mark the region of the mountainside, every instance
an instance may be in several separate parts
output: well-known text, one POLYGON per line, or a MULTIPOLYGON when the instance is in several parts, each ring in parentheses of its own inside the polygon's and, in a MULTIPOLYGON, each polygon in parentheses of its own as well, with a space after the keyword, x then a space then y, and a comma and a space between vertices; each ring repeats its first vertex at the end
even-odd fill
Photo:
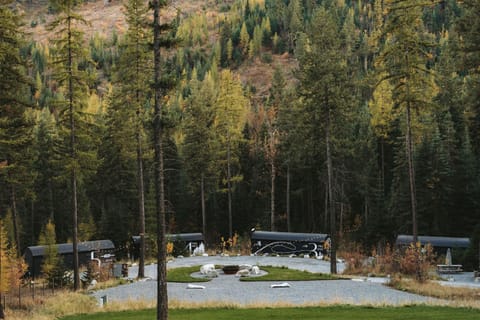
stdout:
MULTIPOLYGON (((122 0, 98 0, 96 1, 87 1, 79 6, 78 13, 89 23, 80 27, 85 33, 85 40, 87 41, 96 35, 109 39, 115 34, 122 37, 128 27, 125 19, 125 9, 122 0)), ((239 74, 244 84, 252 86, 257 90, 253 96, 257 99, 265 98, 268 93, 273 73, 273 67, 277 65, 284 70, 287 79, 292 80, 292 71, 296 65, 295 59, 287 53, 273 54, 272 59, 268 63, 262 62, 259 58, 252 62, 247 62, 236 68, 235 72, 239 74)), ((24 19, 26 32, 30 34, 35 42, 47 45, 51 35, 46 29, 47 24, 53 20, 54 14, 49 12, 48 0, 23 1, 19 7, 24 19)), ((216 0, 178 0, 164 12, 162 12, 162 18, 170 20, 176 16, 178 12, 183 19, 201 13, 211 18, 213 23, 217 24, 227 13, 220 13, 216 0)), ((218 37, 218 28, 214 26, 209 29, 211 46, 218 37)), ((222 1, 223 5, 232 4, 235 0, 222 1)))

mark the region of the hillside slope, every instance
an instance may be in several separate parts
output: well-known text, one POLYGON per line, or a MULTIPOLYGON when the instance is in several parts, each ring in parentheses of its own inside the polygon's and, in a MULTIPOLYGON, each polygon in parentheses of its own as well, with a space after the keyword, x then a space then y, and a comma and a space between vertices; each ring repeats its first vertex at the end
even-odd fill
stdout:
MULTIPOLYGON (((115 31, 118 35, 122 35, 126 30, 128 26, 125 20, 123 2, 119 0, 100 0, 98 1, 86 2, 79 7, 78 13, 84 17, 89 24, 82 27, 86 35, 86 39, 90 39, 93 35, 97 34, 109 39, 115 31)), ((268 93, 273 72, 275 66, 279 65, 283 70, 288 81, 293 79, 292 71, 296 65, 296 60, 287 54, 281 55, 272 55, 272 61, 267 63, 259 59, 246 62, 233 71, 240 75, 243 83, 255 88, 254 99, 259 100, 265 97, 268 93)), ((24 14, 25 26, 33 41, 47 44, 50 37, 49 33, 46 29, 47 24, 54 18, 54 15, 48 13, 48 1, 42 0, 32 0, 23 3, 21 7, 24 14)), ((178 0, 163 13, 163 18, 170 19, 175 16, 178 9, 184 19, 193 14, 204 12, 211 17, 216 17, 221 15, 218 10, 218 5, 213 0, 178 0)), ((212 28, 210 38, 212 42, 217 38, 218 29, 212 28)))

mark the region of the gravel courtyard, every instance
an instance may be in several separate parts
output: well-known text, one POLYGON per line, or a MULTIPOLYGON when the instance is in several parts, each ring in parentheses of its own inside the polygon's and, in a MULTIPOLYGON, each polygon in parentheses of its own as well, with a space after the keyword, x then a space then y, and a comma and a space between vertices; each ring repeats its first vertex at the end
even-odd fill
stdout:
MULTIPOLYGON (((395 290, 383 285, 384 279, 371 278, 367 279, 320 281, 289 281, 290 288, 272 288, 271 284, 277 284, 281 282, 243 282, 233 275, 221 275, 209 282, 199 283, 205 289, 187 289, 188 283, 168 283, 169 301, 188 302, 204 304, 211 302, 244 306, 249 305, 265 305, 286 304, 295 306, 310 305, 316 305, 324 303, 337 303, 359 305, 399 305, 415 303, 427 303, 435 300, 434 299, 395 290)), ((198 257, 178 258, 168 264, 168 268, 202 265, 212 263, 217 265, 248 264, 262 266, 285 266, 292 269, 303 270, 314 272, 329 273, 329 262, 313 259, 279 257, 245 256, 227 257, 213 256, 211 257, 198 257)), ((147 265, 145 271, 146 275, 149 279, 103 290, 95 291, 92 295, 101 301, 101 297, 106 296, 109 302, 141 299, 146 300, 156 300, 156 265, 147 265)), ((129 269, 129 278, 135 278, 139 269, 134 266, 129 269)), ((338 267, 339 272, 343 271, 344 265, 339 262, 338 267)))

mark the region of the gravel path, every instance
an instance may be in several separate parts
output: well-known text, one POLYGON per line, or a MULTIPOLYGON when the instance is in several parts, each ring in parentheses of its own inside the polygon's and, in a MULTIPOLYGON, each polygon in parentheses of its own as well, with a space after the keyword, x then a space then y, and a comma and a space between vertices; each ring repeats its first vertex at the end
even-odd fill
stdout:
MULTIPOLYGON (((319 281, 292 281, 289 288, 271 288, 271 284, 276 284, 280 282, 242 282, 233 275, 222 275, 208 282, 197 284, 205 287, 205 289, 187 289, 188 283, 168 283, 168 293, 170 301, 202 303, 217 303, 240 305, 273 305, 277 304, 302 305, 316 305, 326 303, 389 305, 399 305, 415 303, 427 303, 435 300, 430 298, 390 289, 382 284, 382 279, 376 279, 319 281)), ((200 265, 211 263, 219 265, 240 264, 249 264, 263 266, 285 266, 294 269, 325 273, 329 273, 329 262, 312 259, 276 257, 254 257, 242 256, 240 257, 195 257, 178 259, 168 264, 168 268, 200 265)), ((121 301, 142 299, 147 300, 156 300, 156 280, 146 280, 94 292, 93 296, 100 301, 102 296, 107 296, 108 301, 121 301)), ((145 270, 146 276, 156 279, 156 265, 148 265, 145 270)), ((133 266, 129 271, 129 278, 135 278, 139 269, 133 266)), ((338 266, 339 272, 343 271, 344 266, 340 262, 338 266)))

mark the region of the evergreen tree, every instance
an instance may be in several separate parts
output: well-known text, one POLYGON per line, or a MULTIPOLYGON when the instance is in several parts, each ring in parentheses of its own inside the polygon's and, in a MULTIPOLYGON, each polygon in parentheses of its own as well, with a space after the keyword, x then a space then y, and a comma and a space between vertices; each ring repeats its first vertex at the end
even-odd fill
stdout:
POLYGON ((191 88, 191 94, 188 100, 185 111, 184 130, 183 130, 185 137, 183 142, 182 151, 186 173, 190 179, 190 188, 193 194, 200 194, 202 230, 203 234, 207 235, 206 199, 208 198, 208 190, 212 189, 211 185, 217 182, 215 169, 213 165, 218 152, 213 129, 214 121, 214 107, 216 99, 215 84, 209 72, 202 83, 198 80, 195 68, 192 73, 191 88))
POLYGON ((471 113, 470 126, 471 142, 476 156, 480 155, 480 91, 480 71, 479 73, 480 60, 479 56, 480 50, 480 26, 478 22, 480 15, 480 3, 475 0, 465 0, 462 4, 464 11, 464 15, 456 22, 456 28, 460 37, 460 41, 458 50, 460 53, 463 68, 459 69, 464 73, 467 73, 466 81, 468 85, 464 104, 468 106, 469 112, 471 113))
POLYGON ((336 260, 337 234, 334 191, 334 155, 340 148, 334 144, 336 130, 341 124, 346 115, 346 110, 351 106, 352 98, 352 85, 346 63, 346 56, 341 54, 341 43, 338 36, 339 28, 328 11, 322 6, 314 14, 307 33, 308 41, 304 42, 305 47, 300 51, 304 54, 299 57, 300 65, 298 74, 300 82, 299 95, 303 98, 306 129, 305 137, 309 139, 316 139, 319 128, 323 129, 323 139, 325 148, 327 199, 330 222, 331 246, 331 272, 336 273, 336 260), (321 34, 316 30, 322 30, 321 34))
MULTIPOLYGON (((0 299, 3 301, 2 296, 6 294, 10 290, 9 277, 8 278, 9 269, 11 266, 8 246, 8 242, 7 235, 4 228, 2 220, 0 220, 0 299)), ((0 305, 0 319, 5 319, 4 311, 3 302, 0 305)))
POLYGON ((50 219, 43 229, 39 237, 38 244, 39 245, 45 246, 45 251, 41 268, 42 272, 47 278, 50 283, 54 286, 56 281, 61 280, 61 273, 62 269, 61 266, 62 262, 58 250, 56 238, 55 226, 50 219))
MULTIPOLYGON (((130 124, 133 129, 136 143, 137 190, 138 198, 138 208, 140 244, 139 270, 138 275, 139 279, 144 277, 145 243, 145 203, 143 157, 145 141, 144 132, 145 106, 149 103, 150 94, 148 86, 149 80, 148 76, 151 72, 151 58, 148 54, 148 47, 151 40, 151 34, 146 25, 148 10, 143 1, 131 0, 125 4, 126 14, 126 19, 129 26, 125 39, 118 66, 115 84, 115 95, 113 103, 118 108, 125 108, 124 115, 122 127, 126 129, 126 124, 130 124)), ((132 132, 127 131, 124 139, 130 140, 132 132)))
POLYGON ((243 23, 241 28, 240 35, 240 47, 244 56, 249 51, 250 37, 245 23, 243 23))
POLYGON ((31 131, 33 124, 32 119, 29 119, 26 113, 26 86, 28 80, 25 74, 25 67, 20 54, 20 48, 23 44, 23 33, 21 29, 21 17, 10 8, 11 1, 1 0, 0 5, 0 72, 2 76, 0 80, 0 161, 0 186, 9 197, 9 207, 12 213, 16 248, 22 248, 20 241, 20 218, 18 210, 18 205, 20 201, 32 196, 30 183, 34 178, 29 169, 31 165, 31 156, 29 147, 32 139, 31 131))
POLYGON ((228 205, 228 226, 229 238, 233 237, 233 228, 232 223, 233 219, 232 208, 232 199, 233 185, 241 179, 241 175, 234 175, 232 165, 238 161, 238 157, 239 145, 242 139, 242 133, 246 122, 246 118, 249 104, 243 93, 240 80, 234 76, 230 70, 223 70, 220 74, 218 86, 218 93, 215 105, 215 117, 214 121, 217 140, 223 153, 221 163, 226 172, 225 183, 227 187, 228 205))
POLYGON ((55 221, 57 211, 56 209, 57 205, 56 196, 58 192, 57 188, 57 184, 55 180, 56 172, 61 170, 57 165, 55 158, 56 146, 60 143, 54 117, 46 107, 37 114, 37 122, 34 133, 34 142, 33 146, 35 155, 35 160, 32 167, 36 173, 35 186, 35 216, 31 222, 30 236, 31 235, 30 243, 35 243, 38 238, 40 231, 49 219, 55 221))
POLYGON ((388 12, 383 33, 387 35, 385 45, 378 59, 385 67, 387 74, 386 79, 392 83, 394 103, 400 107, 405 114, 405 134, 410 196, 412 220, 412 230, 415 243, 418 235, 417 218, 417 202, 415 182, 415 173, 413 157, 414 144, 412 132, 412 113, 426 108, 435 94, 435 86, 432 80, 431 71, 427 70, 427 62, 429 58, 429 51, 433 45, 429 40, 423 38, 422 8, 430 4, 430 1, 405 0, 407 1, 385 0, 388 12))
POLYGON ((61 126, 66 129, 68 138, 65 146, 68 154, 68 159, 66 166, 70 176, 71 207, 72 215, 73 264, 74 270, 74 290, 80 289, 78 246, 78 184, 80 169, 80 154, 78 149, 81 132, 80 127, 80 111, 84 108, 88 78, 85 70, 80 68, 80 64, 86 60, 87 53, 83 44, 83 32, 79 29, 78 24, 88 24, 82 17, 75 12, 76 1, 72 0, 63 1, 57 0, 50 0, 52 7, 60 12, 49 25, 48 29, 56 32, 56 38, 52 41, 56 51, 53 56, 53 62, 56 68, 55 77, 64 90, 65 98, 57 102, 59 108, 61 126))
POLYGON ((167 2, 162 0, 152 0, 153 16, 153 80, 154 98, 153 129, 154 151, 154 173, 155 196, 157 224, 157 291, 157 320, 164 320, 168 319, 168 302, 166 272, 166 201, 165 197, 164 144, 166 137, 165 123, 167 123, 165 116, 164 96, 172 81, 168 79, 168 75, 163 61, 161 49, 170 47, 175 44, 175 25, 176 21, 170 24, 161 23, 160 16, 160 10, 167 7, 167 2))

